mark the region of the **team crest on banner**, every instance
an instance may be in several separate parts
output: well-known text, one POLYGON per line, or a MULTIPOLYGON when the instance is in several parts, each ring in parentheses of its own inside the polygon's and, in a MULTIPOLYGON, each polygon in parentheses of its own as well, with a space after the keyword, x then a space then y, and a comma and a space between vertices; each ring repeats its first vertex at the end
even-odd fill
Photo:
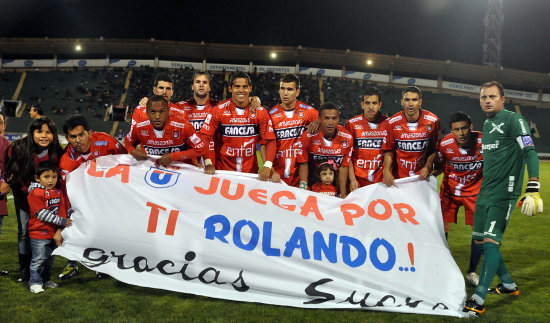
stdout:
POLYGON ((303 118, 304 116, 304 111, 298 111, 298 114, 300 118, 303 118))
POLYGON ((165 169, 161 169, 154 167, 150 167, 145 176, 145 182, 150 186, 156 188, 167 188, 172 186, 176 184, 178 180, 180 173, 174 171, 170 171, 165 169))
POLYGON ((179 138, 180 134, 180 131, 173 131, 173 135, 174 139, 175 139, 179 138))

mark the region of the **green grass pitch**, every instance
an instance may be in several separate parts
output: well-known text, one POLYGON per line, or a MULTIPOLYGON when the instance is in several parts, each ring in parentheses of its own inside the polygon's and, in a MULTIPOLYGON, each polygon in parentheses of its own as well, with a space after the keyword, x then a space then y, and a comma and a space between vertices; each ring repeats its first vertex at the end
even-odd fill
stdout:
MULTIPOLYGON (((59 288, 36 295, 29 293, 28 286, 17 282, 17 227, 12 200, 9 201, 10 215, 5 219, 0 242, 0 268, 10 270, 12 275, 0 278, 0 322, 93 321, 125 322, 130 321, 167 322, 195 321, 206 322, 390 322, 453 322, 461 319, 436 316, 387 313, 357 310, 328 310, 304 309, 220 300, 187 294, 131 286, 112 279, 97 280, 93 272, 80 265, 81 274, 69 282, 60 282, 59 288)), ((476 321, 485 322, 547 322, 550 315, 550 252, 548 248, 550 223, 550 163, 541 162, 542 198, 548 203, 544 213, 533 217, 522 216, 517 208, 513 214, 503 242, 502 253, 507 266, 521 289, 518 297, 489 295, 486 301, 486 313, 476 321)), ((449 243, 455 259, 462 271, 466 270, 469 257, 471 228, 464 225, 463 212, 459 217, 459 224, 450 226, 449 243)), ((65 259, 57 256, 52 273, 55 279, 66 263, 65 259)), ((473 288, 467 287, 468 297, 473 292, 473 288)))

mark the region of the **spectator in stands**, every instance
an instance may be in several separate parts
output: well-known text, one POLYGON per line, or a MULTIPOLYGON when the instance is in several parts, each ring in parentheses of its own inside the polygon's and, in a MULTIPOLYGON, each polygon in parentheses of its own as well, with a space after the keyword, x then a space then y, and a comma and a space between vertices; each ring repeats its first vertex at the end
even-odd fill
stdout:
POLYGON ((330 160, 334 161, 339 170, 339 179, 340 197, 345 198, 347 194, 348 169, 350 158, 349 154, 352 148, 353 142, 353 136, 343 126, 339 125, 339 111, 334 103, 328 102, 322 105, 319 109, 319 116, 320 124, 318 133, 309 133, 309 131, 304 131, 298 146, 301 146, 301 153, 298 154, 297 161, 299 164, 299 170, 300 188, 307 189, 308 183, 312 183, 314 170, 318 168, 321 163, 326 162, 330 160), (313 170, 310 173, 309 169, 313 170))
POLYGON ((28 187, 34 179, 34 169, 38 163, 45 161, 49 161, 57 165, 63 150, 59 143, 56 126, 48 117, 42 117, 31 122, 28 132, 26 136, 13 142, 10 146, 7 154, 8 160, 4 169, 4 178, 11 188, 13 192, 14 204, 18 222, 18 243, 19 255, 20 277, 19 281, 25 282, 29 281, 30 273, 29 268, 32 256, 28 228, 28 224, 30 216, 30 209, 27 199, 28 187))
POLYGON ((384 158, 383 181, 385 185, 390 186, 394 185, 394 179, 418 175, 421 180, 428 178, 433 170, 433 163, 436 157, 439 144, 440 134, 440 123, 438 117, 434 114, 421 108, 422 104, 422 92, 418 87, 412 86, 408 86, 402 92, 401 102, 403 110, 397 113, 388 120, 387 135, 387 139, 383 144, 384 158))
MULTIPOLYGON (((9 146, 9 142, 7 138, 4 137, 4 134, 6 126, 6 118, 4 112, 0 110, 0 236, 2 231, 2 226, 4 217, 8 215, 7 203, 7 199, 6 197, 10 190, 9 186, 4 179, 5 156, 9 146)), ((9 271, 1 270, 0 268, 0 276, 9 275, 9 271)))
POLYGON ((373 87, 366 90, 362 96, 361 105, 363 109, 363 113, 351 119, 345 124, 345 128, 353 135, 353 150, 351 158, 353 167, 349 167, 350 192, 358 188, 375 183, 381 182, 383 178, 383 159, 384 153, 382 149, 382 143, 387 134, 385 127, 387 116, 380 113, 382 105, 380 91, 373 87))
POLYGON ((40 118, 44 116, 44 112, 40 105, 31 105, 29 112, 31 119, 36 119, 40 118))

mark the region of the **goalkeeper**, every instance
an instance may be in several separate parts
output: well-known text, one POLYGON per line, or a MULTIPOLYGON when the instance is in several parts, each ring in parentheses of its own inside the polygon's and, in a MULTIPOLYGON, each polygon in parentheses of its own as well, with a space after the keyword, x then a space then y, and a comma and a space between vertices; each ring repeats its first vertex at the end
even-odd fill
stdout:
POLYGON ((494 81, 481 85, 480 104, 482 109, 488 117, 483 126, 482 146, 484 163, 483 170, 483 178, 479 195, 476 202, 474 215, 473 238, 477 246, 482 250, 484 257, 481 269, 479 283, 471 299, 466 302, 463 311, 477 317, 485 311, 484 303, 487 293, 498 294, 519 295, 518 287, 512 278, 504 263, 500 250, 503 235, 517 200, 521 193, 525 163, 527 167, 529 180, 525 194, 520 197, 521 213, 531 216, 543 212, 543 203, 539 194, 539 167, 537 154, 531 137, 527 123, 521 115, 504 109, 505 98, 503 86, 499 83, 494 81), (488 289, 496 273, 501 281, 495 288, 488 289))

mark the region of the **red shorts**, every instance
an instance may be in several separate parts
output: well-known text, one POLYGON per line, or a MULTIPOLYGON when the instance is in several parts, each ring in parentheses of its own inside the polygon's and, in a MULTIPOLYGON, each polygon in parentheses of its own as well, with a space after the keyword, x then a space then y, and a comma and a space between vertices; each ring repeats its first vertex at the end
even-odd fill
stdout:
POLYGON ((474 216, 475 204, 477 196, 469 196, 465 197, 459 196, 455 196, 444 191, 441 191, 440 193, 442 214, 444 223, 457 223, 457 216, 458 210, 460 206, 464 206, 465 212, 465 224, 468 225, 473 226, 474 220, 474 216))

